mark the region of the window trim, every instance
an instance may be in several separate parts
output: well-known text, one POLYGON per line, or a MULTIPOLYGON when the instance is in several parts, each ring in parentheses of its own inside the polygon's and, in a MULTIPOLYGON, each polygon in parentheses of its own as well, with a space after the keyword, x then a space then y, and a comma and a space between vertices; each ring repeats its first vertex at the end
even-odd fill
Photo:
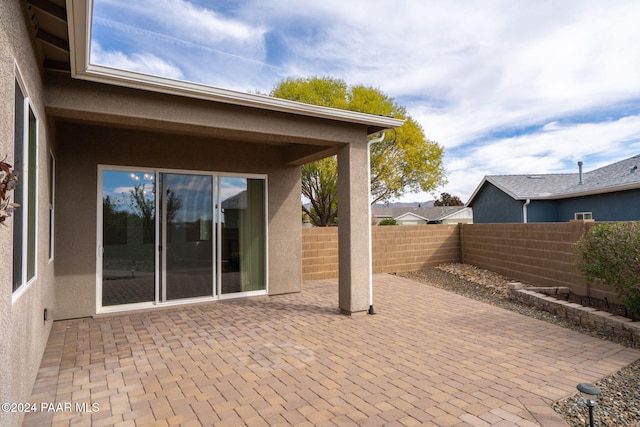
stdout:
POLYGON ((48 164, 48 175, 49 205, 48 216, 49 235, 48 248, 48 262, 53 262, 55 255, 55 186, 55 182, 56 160, 53 152, 49 149, 48 164))
POLYGON ((593 220, 593 216, 592 212, 588 211, 584 211, 580 212, 575 212, 574 215, 574 220, 593 220), (585 217, 586 215, 586 219, 585 217))
MULTIPOLYGON (((14 73, 15 83, 20 89, 23 100, 23 120, 22 149, 23 165, 14 165, 22 172, 19 178, 22 182, 21 188, 22 194, 22 204, 13 214, 22 216, 22 227, 21 234, 23 243, 21 249, 21 282, 17 288, 13 289, 14 279, 12 274, 12 304, 20 298, 37 278, 38 274, 38 197, 39 193, 38 182, 39 125, 40 121, 17 64, 14 64, 14 73), (33 269, 33 275, 29 278, 29 267, 32 263, 33 269), (32 237, 28 230, 32 224, 32 237), (33 124, 30 120, 33 115, 33 124), (31 147, 32 141, 35 146, 31 147)), ((16 141, 14 139, 14 151, 16 141)), ((13 232, 16 233, 15 226, 13 232)))
MULTIPOLYGON (((97 314, 125 312, 146 309, 156 309, 162 307, 185 305, 193 304, 198 302, 240 298, 269 294, 269 178, 267 174, 251 173, 244 173, 197 170, 129 166, 105 164, 97 164, 96 208, 97 210, 96 223, 96 282, 95 309, 97 314), (217 252, 214 259, 215 293, 211 296, 174 300, 160 301, 158 291, 153 301, 107 306, 102 305, 103 280, 103 250, 104 246, 103 237, 103 188, 103 171, 139 172, 160 173, 194 174, 214 177, 214 192, 219 194, 221 178, 236 178, 259 179, 264 181, 263 207, 264 211, 264 270, 265 278, 264 289, 227 294, 222 294, 220 290, 221 279, 219 266, 221 261, 219 249, 222 245, 221 224, 218 220, 216 226, 217 234, 215 243, 217 252)), ((160 262, 160 252, 155 250, 156 278, 156 290, 159 290, 160 262)), ((220 218, 221 203, 213 207, 216 216, 220 218)), ((159 242, 159 233, 160 221, 156 220, 156 242, 159 242)), ((214 196, 211 201, 216 201, 214 196)))

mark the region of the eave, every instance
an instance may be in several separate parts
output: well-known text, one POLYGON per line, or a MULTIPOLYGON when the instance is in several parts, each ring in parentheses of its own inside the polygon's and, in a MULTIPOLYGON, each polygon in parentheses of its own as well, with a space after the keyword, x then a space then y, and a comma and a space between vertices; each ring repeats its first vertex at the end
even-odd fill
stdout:
POLYGON ((223 103, 284 113, 350 123, 366 126, 368 135, 374 134, 383 130, 401 126, 404 121, 398 119, 324 107, 261 95, 246 93, 189 82, 160 77, 91 64, 89 58, 91 39, 91 31, 93 0, 66 0, 69 30, 70 62, 71 74, 74 78, 138 89, 223 103))

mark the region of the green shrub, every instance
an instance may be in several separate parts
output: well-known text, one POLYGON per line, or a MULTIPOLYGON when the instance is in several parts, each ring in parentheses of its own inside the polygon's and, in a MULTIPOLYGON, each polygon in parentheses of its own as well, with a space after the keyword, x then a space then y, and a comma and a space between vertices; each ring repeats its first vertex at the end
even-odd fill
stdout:
POLYGON ((614 289, 619 299, 632 313, 640 314, 640 222, 627 222, 629 223, 601 224, 594 227, 580 239, 577 245, 578 267, 588 282, 600 281, 614 289))
POLYGON ((397 225, 397 221, 395 219, 391 218, 386 218, 384 219, 383 219, 377 224, 381 226, 393 225, 397 225))

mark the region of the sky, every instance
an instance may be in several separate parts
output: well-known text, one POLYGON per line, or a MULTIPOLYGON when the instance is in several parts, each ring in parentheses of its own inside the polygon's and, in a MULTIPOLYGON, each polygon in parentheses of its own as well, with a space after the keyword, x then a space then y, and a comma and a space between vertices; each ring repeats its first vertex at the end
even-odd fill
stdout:
POLYGON ((426 137, 444 147, 443 163, 447 173, 447 184, 429 193, 406 194, 400 201, 427 201, 445 191, 467 201, 484 176, 512 174, 578 173, 577 161, 583 161, 585 172, 640 153, 640 2, 625 0, 461 0, 455 1, 411 0, 94 0, 91 63, 245 92, 267 94, 281 79, 317 76, 338 78, 350 85, 361 84, 377 88, 407 108, 408 113, 422 126, 426 137))

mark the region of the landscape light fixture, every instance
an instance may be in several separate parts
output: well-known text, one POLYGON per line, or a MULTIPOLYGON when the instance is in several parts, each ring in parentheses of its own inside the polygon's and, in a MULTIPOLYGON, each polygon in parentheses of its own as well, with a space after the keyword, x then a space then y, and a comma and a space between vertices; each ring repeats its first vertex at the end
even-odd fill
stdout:
POLYGON ((595 405, 596 407, 598 397, 601 393, 601 389, 593 384, 587 383, 581 383, 577 385, 577 389, 580 391, 583 400, 588 408, 589 412, 589 426, 594 427, 594 423, 593 412, 595 405))

